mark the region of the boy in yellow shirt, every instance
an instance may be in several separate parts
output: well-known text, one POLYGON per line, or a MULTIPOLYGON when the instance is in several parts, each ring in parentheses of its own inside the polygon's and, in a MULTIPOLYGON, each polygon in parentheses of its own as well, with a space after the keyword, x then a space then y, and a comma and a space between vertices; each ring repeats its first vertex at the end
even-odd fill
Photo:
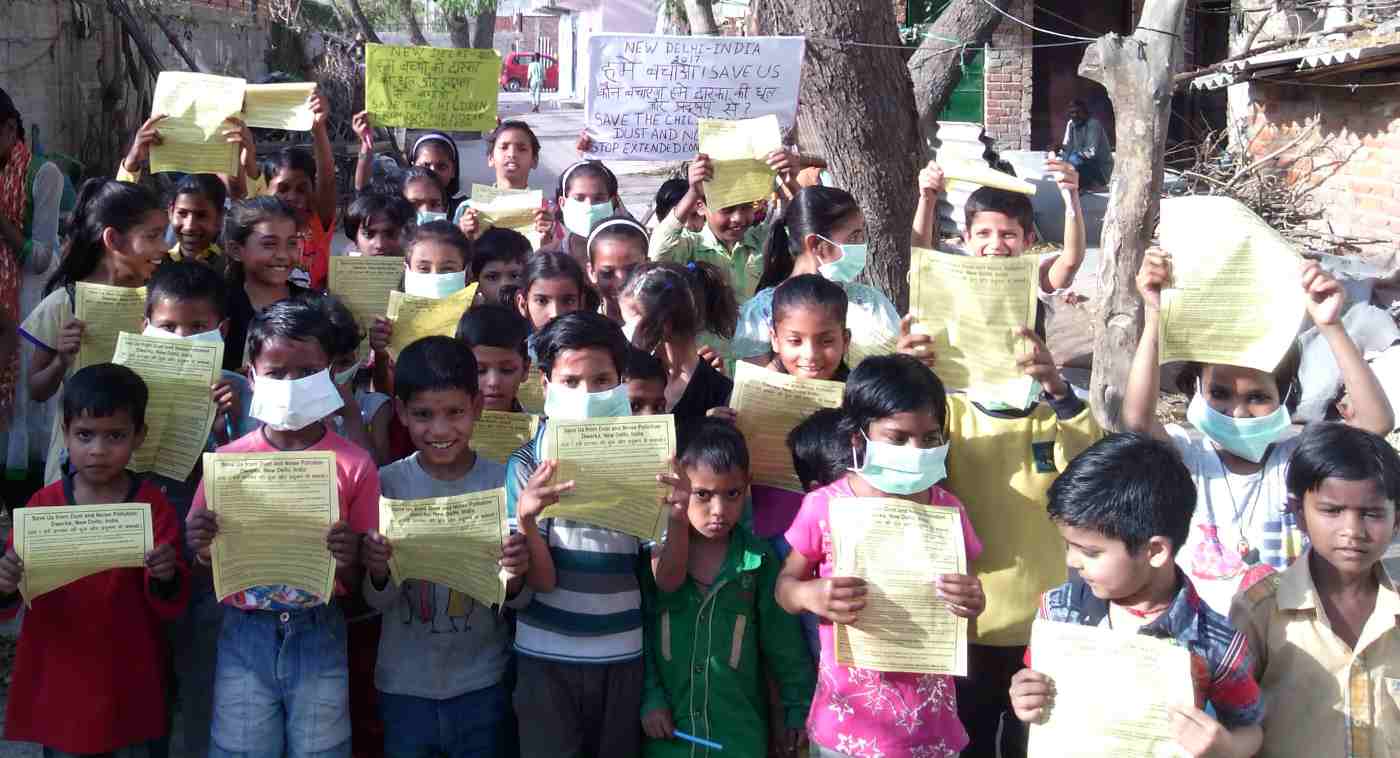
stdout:
POLYGON ((1255 676, 1269 705, 1264 722, 1263 758, 1330 756, 1400 757, 1400 598, 1380 562, 1400 527, 1395 503, 1400 499, 1400 456, 1379 436, 1341 424, 1327 423, 1308 426, 1292 458, 1286 480, 1289 504, 1311 542, 1310 548, 1282 574, 1272 574, 1237 594, 1230 615, 1232 623, 1246 635, 1257 660, 1255 676))

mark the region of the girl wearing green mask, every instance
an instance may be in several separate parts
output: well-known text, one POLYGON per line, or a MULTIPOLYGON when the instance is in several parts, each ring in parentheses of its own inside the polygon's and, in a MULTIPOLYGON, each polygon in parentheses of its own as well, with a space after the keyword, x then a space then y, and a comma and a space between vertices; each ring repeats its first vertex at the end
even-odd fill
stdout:
POLYGON ((817 186, 804 188, 797 193, 781 218, 775 221, 764 255, 764 272, 755 295, 743 304, 732 348, 733 357, 740 359, 763 358, 770 351, 773 295, 777 286, 792 276, 816 274, 841 286, 848 299, 847 325, 854 338, 850 346, 850 360, 854 365, 867 356, 893 352, 899 333, 899 316, 893 305, 882 292, 854 281, 866 264, 866 226, 864 217, 852 196, 841 189, 817 186))
MULTIPOLYGON (((1170 285, 1172 268, 1170 254, 1159 248, 1148 250, 1136 281, 1145 303, 1145 323, 1126 389, 1122 417, 1126 428, 1170 441, 1178 448, 1197 485, 1197 502, 1189 537, 1177 555, 1178 564, 1187 571, 1202 597, 1219 613, 1228 613, 1232 598, 1253 569, 1264 564, 1280 571, 1303 551, 1302 536, 1288 511, 1285 481, 1288 461, 1297 445, 1290 416, 1302 394, 1298 379, 1299 353, 1296 343, 1273 372, 1223 364, 1188 364, 1177 386, 1191 398, 1186 418, 1201 435, 1193 438, 1179 425, 1164 426, 1155 417, 1160 381, 1158 365, 1161 289, 1170 285)), ((1349 424, 1383 436, 1394 428, 1394 416, 1377 379, 1341 323, 1345 291, 1315 262, 1307 262, 1300 273, 1308 315, 1330 347, 1355 410, 1349 424)))

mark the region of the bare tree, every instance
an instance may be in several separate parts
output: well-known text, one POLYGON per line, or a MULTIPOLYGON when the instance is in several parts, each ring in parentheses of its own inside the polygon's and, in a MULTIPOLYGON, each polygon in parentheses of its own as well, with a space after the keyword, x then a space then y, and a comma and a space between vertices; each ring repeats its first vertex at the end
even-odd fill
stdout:
POLYGON ((1107 34, 1087 49, 1079 70, 1080 75, 1104 85, 1112 102, 1119 134, 1132 135, 1131 139, 1119 138, 1109 204, 1103 227, 1099 273, 1100 298, 1096 317, 1090 404, 1105 429, 1121 429, 1122 393, 1143 324, 1142 304, 1134 279, 1156 227, 1164 172, 1163 164, 1174 78, 1183 63, 1182 36, 1187 0, 1147 0, 1138 28, 1131 37, 1107 34))

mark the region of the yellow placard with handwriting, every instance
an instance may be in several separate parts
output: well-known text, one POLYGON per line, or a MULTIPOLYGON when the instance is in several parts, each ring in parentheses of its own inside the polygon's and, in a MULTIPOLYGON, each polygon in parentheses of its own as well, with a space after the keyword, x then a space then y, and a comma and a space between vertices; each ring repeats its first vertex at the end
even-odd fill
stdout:
POLYGON ((495 128, 501 59, 495 50, 417 46, 407 47, 367 44, 365 48, 365 106, 375 125, 456 131, 486 131, 495 128))

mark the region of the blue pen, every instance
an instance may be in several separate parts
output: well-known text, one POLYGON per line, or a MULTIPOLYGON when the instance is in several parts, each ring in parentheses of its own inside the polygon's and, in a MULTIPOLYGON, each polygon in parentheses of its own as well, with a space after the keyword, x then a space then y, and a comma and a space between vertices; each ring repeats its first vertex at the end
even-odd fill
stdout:
POLYGON ((672 732, 675 737, 692 743, 702 747, 708 748, 717 751, 723 751, 722 746, 718 743, 693 736, 677 730, 672 732))

